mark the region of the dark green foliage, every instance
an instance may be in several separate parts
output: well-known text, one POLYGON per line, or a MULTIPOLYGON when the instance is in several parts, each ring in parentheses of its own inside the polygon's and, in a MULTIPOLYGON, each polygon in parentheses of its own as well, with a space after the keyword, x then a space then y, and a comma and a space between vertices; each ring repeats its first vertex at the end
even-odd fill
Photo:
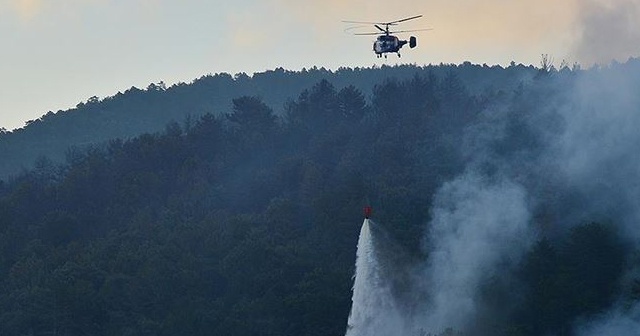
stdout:
MULTIPOLYGON (((354 89, 365 98, 369 98, 374 86, 391 76, 404 80, 419 75, 431 74, 441 79, 448 71, 455 71, 471 92, 479 92, 485 88, 485 81, 506 88, 512 87, 525 78, 533 76, 536 72, 535 68, 522 66, 516 71, 510 68, 486 68, 470 65, 465 66, 447 65, 419 67, 415 66, 402 66, 375 68, 342 68, 337 71, 314 68, 297 72, 285 70, 281 68, 256 74, 250 77, 243 73, 234 76, 224 73, 203 76, 188 84, 180 83, 167 87, 163 82, 150 84, 146 89, 133 88, 102 99, 94 96, 66 111, 48 112, 38 119, 29 121, 23 128, 11 131, 0 128, 0 181, 19 173, 24 168, 31 168, 38 157, 45 155, 57 163, 62 163, 69 147, 84 148, 117 138, 131 138, 142 134, 162 131, 166 124, 172 121, 182 121, 186 119, 196 119, 207 114, 221 116, 228 112, 233 100, 243 96, 261 97, 279 116, 286 114, 285 103, 295 99, 303 89, 309 89, 323 80, 332 82, 332 90, 348 89, 339 99, 347 103, 338 107, 338 112, 347 117, 351 113, 357 118, 363 115, 358 97, 349 97, 348 91, 354 89), (344 110, 348 105, 353 111, 344 110)), ((333 96, 333 102, 326 100, 325 105, 335 104, 337 100, 333 96)))
POLYGON ((523 335, 542 335, 554 332, 563 335, 571 335, 573 322, 576 318, 594 316, 607 310, 618 297, 619 282, 623 274, 626 253, 620 238, 615 235, 612 227, 594 223, 579 226, 572 229, 566 241, 561 246, 555 246, 547 240, 539 241, 527 257, 522 269, 522 277, 529 289, 523 303, 521 315, 516 319, 521 323, 523 335))
POLYGON ((69 151, 67 167, 59 168, 43 158, 35 170, 23 174, 4 187, 0 201, 3 255, 2 269, 8 271, 2 279, 2 333, 122 335, 127 334, 203 334, 272 335, 295 334, 322 335, 343 333, 349 309, 351 281, 360 210, 371 182, 362 177, 370 154, 359 150, 368 133, 361 125, 370 110, 362 94, 352 86, 338 91, 328 81, 321 81, 292 104, 291 113, 310 128, 302 135, 294 125, 294 116, 281 125, 271 110, 258 98, 246 96, 234 99, 231 112, 222 119, 209 114, 182 126, 171 122, 162 134, 148 134, 126 141, 113 141, 102 147, 69 151))
MULTIPOLYGON (((60 116, 49 116, 12 135, 16 139, 57 123, 80 139, 87 121, 107 128, 126 119, 134 124, 162 122, 165 131, 135 136, 142 128, 132 126, 123 140, 109 140, 106 144, 67 148, 68 142, 53 145, 66 149, 66 164, 42 158, 30 169, 0 184, 0 335, 344 335, 350 307, 352 278, 362 205, 372 204, 376 218, 407 252, 409 261, 424 258, 423 239, 432 197, 440 184, 463 170, 467 159, 462 147, 465 132, 476 125, 486 106, 509 104, 514 121, 504 143, 492 144, 495 151, 516 152, 529 145, 509 142, 527 130, 527 123, 517 119, 533 112, 528 100, 539 98, 536 88, 504 93, 514 80, 536 74, 533 68, 517 67, 494 69, 466 64, 461 66, 407 67, 372 69, 343 69, 335 73, 316 69, 293 74, 280 69, 252 77, 220 75, 203 77, 190 85, 154 85, 144 90, 133 89, 105 100, 93 99, 60 116), (492 79, 502 78, 503 87, 488 87, 492 79), (229 105, 211 97, 212 92, 228 98, 229 105), (128 117, 120 120, 110 113, 126 113, 128 117), (351 84, 349 78, 359 78, 359 85, 351 84), (157 115, 147 115, 148 109, 156 109, 157 115), (192 113, 192 118, 174 118, 192 113), (284 105, 284 113, 274 109, 284 105)), ((513 299, 516 312, 486 325, 497 334, 532 335, 565 333, 573 318, 599 313, 613 302, 625 257, 617 236, 609 226, 593 224, 576 227, 565 237, 536 244, 521 267, 519 280, 526 291, 514 299, 509 289, 514 283, 494 279, 486 285, 487 296, 513 299)), ((638 297, 638 286, 630 286, 629 297, 638 297)), ((111 139, 113 133, 106 133, 95 139, 111 139)), ((547 75, 538 82, 554 80, 547 75)), ((458 335, 453 329, 443 334, 458 335)))

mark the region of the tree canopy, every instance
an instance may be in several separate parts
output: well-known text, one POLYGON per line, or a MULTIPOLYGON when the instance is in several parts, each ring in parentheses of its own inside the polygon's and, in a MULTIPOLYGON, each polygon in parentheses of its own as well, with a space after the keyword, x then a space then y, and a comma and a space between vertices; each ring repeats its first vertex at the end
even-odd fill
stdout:
MULTIPOLYGON (((506 111, 502 137, 486 139, 488 157, 516 157, 519 163, 536 154, 550 136, 533 130, 528 121, 536 116, 539 101, 562 100, 559 90, 580 75, 572 72, 533 77, 529 67, 492 68, 464 65, 417 68, 346 69, 333 73, 315 69, 293 74, 282 70, 252 76, 206 76, 189 85, 154 86, 144 90, 134 89, 103 100, 91 99, 74 110, 43 119, 11 134, 13 141, 25 141, 38 129, 42 132, 59 123, 59 129, 84 128, 88 123, 105 124, 121 122, 101 114, 126 113, 133 124, 164 119, 144 114, 151 109, 171 117, 193 115, 164 125, 163 130, 133 136, 141 127, 120 138, 66 149, 64 162, 41 156, 32 167, 0 183, 0 334, 9 335, 343 335, 349 313, 356 244, 363 204, 373 204, 376 218, 415 260, 429 258, 425 242, 434 194, 447 181, 472 165, 491 177, 502 169, 493 162, 472 160, 469 153, 479 143, 469 143, 468 133, 483 129, 491 111, 506 111), (212 91, 231 98, 228 107, 209 97, 212 91), (281 111, 272 104, 285 96, 281 111), (347 84, 354 77, 371 82, 347 84), (515 77, 521 85, 511 85, 515 77)), ((489 335, 568 335, 575 319, 600 314, 621 298, 635 303, 640 296, 637 286, 624 293, 619 286, 634 253, 610 221, 577 221, 550 228, 544 226, 551 213, 579 209, 580 197, 564 189, 567 209, 556 211, 551 196, 535 215, 539 237, 512 275, 521 288, 513 298, 508 290, 514 282, 489 281, 484 288, 487 310, 501 311, 504 307, 488 298, 506 297, 518 304, 499 320, 479 321, 479 332, 489 335)))

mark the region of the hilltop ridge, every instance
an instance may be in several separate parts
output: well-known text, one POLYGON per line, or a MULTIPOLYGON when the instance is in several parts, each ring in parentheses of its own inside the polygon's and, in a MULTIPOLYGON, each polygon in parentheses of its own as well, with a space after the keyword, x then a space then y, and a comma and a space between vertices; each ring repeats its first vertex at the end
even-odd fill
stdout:
POLYGON ((250 75, 242 73, 232 75, 225 73, 203 76, 190 83, 179 83, 168 87, 162 83, 153 83, 143 90, 135 87, 106 98, 92 97, 69 110, 47 113, 37 120, 30 121, 22 128, 6 133, 0 133, 0 179, 5 179, 33 166, 37 158, 46 157, 55 162, 63 162, 69 148, 84 148, 114 139, 127 139, 146 133, 161 132, 167 124, 173 121, 180 123, 192 121, 205 114, 221 115, 229 112, 232 99, 244 96, 258 96, 279 115, 283 114, 285 104, 294 99, 303 91, 323 79, 327 79, 338 89, 351 85, 359 89, 370 99, 374 85, 380 84, 386 79, 405 80, 417 75, 424 76, 430 74, 442 79, 449 71, 454 72, 470 91, 477 92, 502 88, 506 90, 533 76, 537 70, 533 67, 514 64, 508 68, 473 65, 467 62, 461 65, 434 65, 420 67, 415 65, 387 66, 368 68, 342 68, 335 71, 315 68, 291 71, 280 68, 250 75))

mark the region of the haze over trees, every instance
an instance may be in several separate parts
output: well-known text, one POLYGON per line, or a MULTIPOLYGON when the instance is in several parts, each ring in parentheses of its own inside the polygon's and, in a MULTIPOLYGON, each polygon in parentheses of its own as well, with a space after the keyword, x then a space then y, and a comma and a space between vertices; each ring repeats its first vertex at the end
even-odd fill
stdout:
MULTIPOLYGON (((599 330, 598 321, 612 311, 628 317, 640 299, 640 278, 632 271, 637 268, 637 223, 630 196, 636 195, 636 187, 626 187, 640 156, 633 154, 633 131, 601 133, 597 125, 624 125, 597 112, 617 109, 614 116, 628 116, 640 109, 640 101, 607 85, 613 83, 627 89, 640 82, 640 60, 599 69, 539 69, 515 65, 506 68, 467 64, 289 72, 281 69, 250 77, 221 74, 166 88, 159 83, 103 99, 92 98, 75 109, 45 116, 23 129, 0 134, 0 152, 12 160, 1 162, 4 180, 0 183, 0 335, 344 335, 350 304, 355 252, 363 204, 373 204, 375 220, 403 247, 409 263, 418 270, 438 251, 434 238, 452 238, 451 245, 487 241, 486 250, 498 251, 484 259, 472 260, 480 265, 473 298, 477 308, 464 324, 447 326, 468 335, 569 335, 599 330), (476 212, 464 212, 475 195, 513 185, 523 192, 529 214, 523 245, 495 239, 492 222, 481 228, 485 240, 476 240, 476 231, 468 231, 476 212), (469 241, 431 230, 447 222, 437 222, 433 215, 448 213, 461 217, 457 233, 473 232, 469 241), (578 125, 584 114, 593 124, 578 125)), ((636 117, 623 119, 636 127, 636 117)))

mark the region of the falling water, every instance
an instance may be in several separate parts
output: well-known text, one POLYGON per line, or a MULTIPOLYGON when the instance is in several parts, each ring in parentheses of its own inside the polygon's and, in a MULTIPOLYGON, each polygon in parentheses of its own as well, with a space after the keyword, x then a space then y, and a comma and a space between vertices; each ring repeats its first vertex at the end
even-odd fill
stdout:
POLYGON ((356 264, 352 301, 352 307, 348 321, 346 336, 388 336, 402 334, 403 324, 390 291, 389 285, 384 276, 383 267, 376 255, 374 238, 371 233, 371 226, 375 224, 366 218, 361 229, 357 247, 356 264))

